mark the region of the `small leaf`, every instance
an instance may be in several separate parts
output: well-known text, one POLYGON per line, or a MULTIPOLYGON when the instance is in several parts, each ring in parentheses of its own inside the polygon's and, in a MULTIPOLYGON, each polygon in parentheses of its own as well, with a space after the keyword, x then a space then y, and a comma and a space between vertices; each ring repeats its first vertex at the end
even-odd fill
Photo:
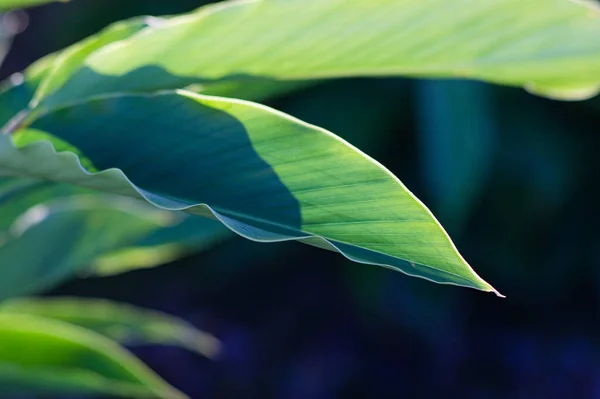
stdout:
POLYGON ((47 114, 33 124, 33 128, 44 131, 75 147, 102 172, 92 173, 83 169, 76 155, 70 152, 56 153, 48 142, 41 141, 16 149, 7 136, 0 136, 0 175, 18 175, 55 180, 147 200, 158 207, 216 218, 238 234, 257 241, 269 242, 295 239, 322 248, 338 251, 354 261, 380 265, 434 281, 493 291, 492 287, 475 274, 459 254, 447 235, 429 211, 384 167, 331 133, 266 107, 251 103, 176 91, 151 96, 123 95, 98 98, 47 114))
POLYGON ((0 313, 0 383, 3 395, 16 395, 37 394, 50 395, 73 394, 98 394, 137 398, 186 398, 183 394, 170 386, 127 351, 103 336, 73 325, 54 320, 34 316, 0 313))
POLYGON ((124 345, 154 344, 179 346, 208 357, 213 357, 217 355, 219 350, 219 342, 212 336, 197 329, 183 320, 163 313, 98 299, 78 298, 56 298, 52 297, 40 299, 30 298, 12 300, 0 303, 0 314, 16 314, 36 316, 53 319, 80 326, 106 336, 124 345))

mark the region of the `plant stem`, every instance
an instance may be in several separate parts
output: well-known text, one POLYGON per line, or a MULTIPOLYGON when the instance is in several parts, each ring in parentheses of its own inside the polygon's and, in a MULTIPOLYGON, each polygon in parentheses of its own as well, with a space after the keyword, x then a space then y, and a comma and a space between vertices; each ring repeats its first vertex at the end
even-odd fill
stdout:
POLYGON ((22 123, 27 117, 30 113, 30 109, 24 109, 11 118, 2 128, 0 131, 0 134, 5 134, 10 135, 19 128, 20 128, 22 123))

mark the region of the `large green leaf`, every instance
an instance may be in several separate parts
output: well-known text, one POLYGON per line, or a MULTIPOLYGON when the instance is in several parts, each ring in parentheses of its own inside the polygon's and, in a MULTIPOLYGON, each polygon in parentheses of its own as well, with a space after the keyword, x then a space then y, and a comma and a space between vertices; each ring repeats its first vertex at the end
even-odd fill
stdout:
POLYGON ((379 76, 400 75, 426 77, 461 77, 519 86, 554 97, 578 99, 596 94, 600 85, 600 41, 591 39, 600 35, 600 11, 590 3, 561 0, 328 0, 248 0, 227 2, 204 7, 195 12, 149 27, 121 42, 104 47, 87 58, 82 69, 73 76, 62 89, 46 99, 45 104, 51 107, 95 94, 123 91, 149 92, 161 89, 180 88, 192 83, 203 84, 205 93, 211 94, 210 85, 247 79, 280 81, 353 76, 379 76))
POLYGON ((40 5, 57 1, 65 2, 70 0, 0 0, 0 11, 3 11, 13 9, 29 7, 40 5))
POLYGON ((177 91, 148 96, 140 95, 123 95, 98 98, 47 114, 32 125, 34 129, 17 132, 16 137, 34 135, 41 130, 53 134, 47 138, 71 145, 100 172, 94 173, 84 170, 76 154, 70 152, 56 153, 53 147, 44 140, 16 148, 8 136, 0 136, 0 175, 32 177, 55 180, 147 200, 159 207, 217 218, 235 232, 253 240, 268 242, 294 239, 323 248, 338 251, 354 261, 381 265, 434 281, 494 291, 492 287, 477 276, 459 254, 447 235, 429 211, 385 168, 333 134, 263 106, 246 102, 177 91))
POLYGON ((155 344, 179 346, 209 357, 215 357, 219 350, 219 342, 211 335, 200 331, 184 320, 159 312, 99 299, 77 298, 62 298, 21 298, 0 303, 0 314, 12 314, 31 315, 58 320, 83 327, 97 332, 125 345, 155 344))
POLYGON ((47 395, 72 394, 98 394, 128 397, 184 398, 186 396, 167 384, 128 352, 103 336, 76 326, 54 320, 39 317, 4 313, 0 313, 0 388, 2 395, 42 394, 47 395))
MULTIPOLYGON (((99 195, 90 190, 31 179, 0 179, 0 298, 26 294, 49 288, 76 273, 91 275, 100 274, 105 275, 125 272, 136 268, 155 266, 206 247, 227 237, 226 230, 217 223, 184 215, 166 215, 162 220, 171 219, 169 226, 159 223, 152 228, 144 223, 141 230, 134 227, 157 217, 156 209, 137 203, 134 214, 124 208, 122 199, 99 195), (32 223, 28 232, 15 235, 10 227, 25 214, 34 215, 43 208, 45 217, 32 223), (28 248, 40 248, 40 256, 33 256, 28 248), (78 240, 62 241, 77 233, 78 240), (121 242, 115 241, 112 232, 117 232, 121 242), (50 231, 46 238, 41 231, 50 231)), ((22 74, 14 74, 0 91, 0 125, 11 126, 11 118, 17 120, 30 103, 35 92, 47 92, 68 73, 69 68, 75 68, 85 55, 102 46, 128 36, 155 19, 135 18, 111 25, 94 37, 72 46, 59 53, 53 53, 37 61, 22 74)))

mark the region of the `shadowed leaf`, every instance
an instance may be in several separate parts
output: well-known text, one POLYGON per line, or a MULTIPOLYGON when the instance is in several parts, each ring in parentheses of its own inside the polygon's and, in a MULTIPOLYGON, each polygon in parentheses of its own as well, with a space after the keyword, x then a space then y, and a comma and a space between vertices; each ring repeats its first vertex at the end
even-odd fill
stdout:
MULTIPOLYGON (((323 248, 338 251, 356 262, 376 264, 435 281, 494 291, 492 287, 477 276, 459 254, 445 232, 431 214, 389 171, 335 135, 260 105, 180 91, 151 96, 125 95, 100 98, 51 113, 38 120, 32 127, 49 133, 77 148, 101 173, 91 173, 83 169, 75 154, 67 152, 57 154, 47 141, 39 141, 17 149, 6 136, 0 138, 0 174, 41 177, 147 200, 158 207, 216 218, 238 234, 257 241, 269 242, 295 239, 323 248)), ((28 135, 27 129, 16 134, 28 135)))

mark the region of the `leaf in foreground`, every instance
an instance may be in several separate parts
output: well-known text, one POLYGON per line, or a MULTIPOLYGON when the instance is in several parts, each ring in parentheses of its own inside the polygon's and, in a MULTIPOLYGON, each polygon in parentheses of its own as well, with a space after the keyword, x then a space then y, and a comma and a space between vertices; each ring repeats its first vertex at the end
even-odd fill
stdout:
POLYGON ((103 336, 69 324, 39 317, 0 313, 0 384, 3 394, 14 395, 37 394, 49 395, 72 394, 97 394, 136 398, 186 398, 183 394, 170 386, 127 351, 103 336))
POLYGON ((56 153, 49 143, 42 141, 16 148, 6 136, 0 137, 0 175, 16 175, 52 179, 147 200, 158 207, 216 218, 239 235, 258 241, 269 242, 293 239, 323 248, 338 251, 353 261, 384 266, 436 282, 454 284, 495 292, 493 288, 479 277, 464 260, 438 222, 419 200, 395 177, 381 165, 333 134, 266 107, 251 103, 176 91, 151 96, 123 95, 95 99, 47 114, 32 125, 33 130, 16 132, 17 137, 35 134, 41 130, 52 134, 49 139, 69 144, 101 173, 84 171, 75 153, 56 153))

